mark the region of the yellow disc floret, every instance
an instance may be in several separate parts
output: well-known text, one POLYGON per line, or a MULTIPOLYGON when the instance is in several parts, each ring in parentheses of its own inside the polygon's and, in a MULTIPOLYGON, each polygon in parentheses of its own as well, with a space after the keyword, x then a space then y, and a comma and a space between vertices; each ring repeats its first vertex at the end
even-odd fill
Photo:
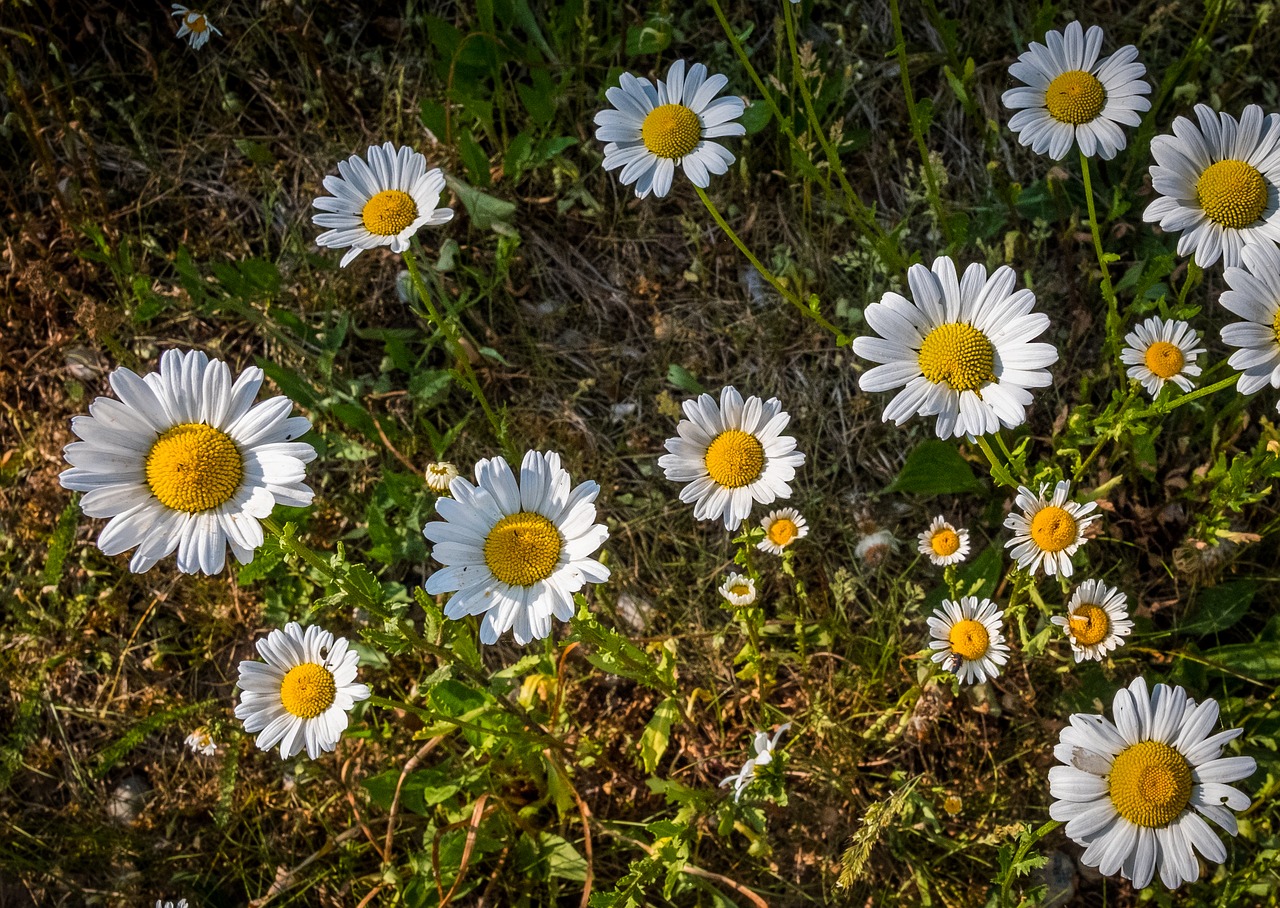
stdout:
POLYGON ((796 523, 785 517, 775 519, 771 524, 767 532, 767 536, 772 543, 780 547, 785 547, 797 537, 799 531, 796 523))
POLYGON ((537 513, 523 511, 502 518, 494 526, 487 536, 484 546, 484 555, 486 563, 496 579, 514 586, 527 587, 550 576, 559 562, 563 541, 558 529, 550 519, 537 513))
POLYGON ((988 651, 990 640, 989 632, 981 622, 971 619, 962 619, 954 624, 950 630, 948 639, 953 652, 970 661, 981 659, 988 651))
POLYGON ((375 195, 366 202, 362 211, 362 222, 370 233, 380 236, 396 236, 412 225, 418 216, 418 207, 412 196, 402 190, 383 190, 375 195))
POLYGON ((1269 193, 1267 184, 1261 173, 1251 165, 1240 160, 1228 159, 1214 163, 1203 171, 1196 183, 1197 199, 1206 216, 1212 221, 1226 228, 1241 229, 1256 223, 1267 206, 1269 193))
POLYGON ((709 444, 705 457, 705 465, 711 480, 723 487, 736 488, 747 486, 759 478, 765 465, 765 455, 763 445, 754 435, 738 429, 732 429, 721 433, 709 444))
POLYGON ((1273 335, 1278 346, 1280 346, 1280 308, 1278 308, 1273 318, 1273 322, 1272 326, 1273 330, 1273 335))
POLYGON ((1061 74, 1051 81, 1046 91, 1045 103, 1050 116, 1062 123, 1078 125, 1090 122, 1100 115, 1106 104, 1106 91, 1101 82, 1092 74, 1081 70, 1072 70, 1061 74))
POLYGON ((942 325, 932 330, 923 340, 918 357, 921 370, 925 378, 934 383, 946 383, 956 391, 975 390, 995 380, 994 369, 995 350, 987 336, 972 325, 957 322, 942 325))
POLYGON ((729 592, 735 597, 744 597, 749 595, 752 591, 750 586, 745 583, 737 583, 729 588, 729 592))
POLYGON ((1146 367, 1154 374, 1162 379, 1168 379, 1178 374, 1182 369, 1185 363, 1185 356, 1180 348, 1175 344, 1165 341, 1157 341, 1149 346, 1144 357, 1146 367))
POLYGON ((645 117, 641 129, 642 139, 646 148, 658 158, 679 159, 691 153, 696 147, 702 136, 702 125, 699 117, 692 109, 680 104, 665 104, 655 108, 645 117))
POLYGON ((1064 508, 1053 505, 1047 505, 1035 513, 1030 522, 1030 537, 1041 551, 1053 553, 1062 551, 1078 540, 1078 525, 1076 519, 1064 508))
POLYGON ((932 535, 929 540, 930 547, 938 557, 947 557, 956 553, 960 547, 959 535, 953 530, 948 528, 943 528, 932 535))
POLYGON ((241 453, 232 438, 224 432, 202 423, 185 423, 173 427, 160 435, 146 456, 145 471, 148 487, 160 502, 170 509, 192 513, 204 511, 224 504, 235 494, 243 478, 243 463, 241 453))
POLYGON ((205 31, 207 27, 207 21, 204 15, 194 12, 188 12, 186 19, 186 24, 191 31, 198 34, 205 31))
POLYGON ((1101 643, 1108 637, 1111 626, 1110 616, 1104 608, 1094 603, 1081 603, 1070 614, 1068 622, 1071 634, 1075 641, 1082 646, 1091 646, 1101 643))
POLYGON ((292 715, 305 719, 312 719, 320 715, 334 703, 336 696, 336 684, 333 674, 323 666, 313 663, 303 663, 289 670, 281 685, 281 703, 292 715))
POLYGON ((1175 747, 1156 741, 1143 741, 1128 747, 1117 755, 1112 765, 1109 780, 1110 797, 1118 814, 1135 825, 1150 828, 1165 827, 1175 820, 1188 805, 1193 783, 1192 770, 1186 758, 1175 747))

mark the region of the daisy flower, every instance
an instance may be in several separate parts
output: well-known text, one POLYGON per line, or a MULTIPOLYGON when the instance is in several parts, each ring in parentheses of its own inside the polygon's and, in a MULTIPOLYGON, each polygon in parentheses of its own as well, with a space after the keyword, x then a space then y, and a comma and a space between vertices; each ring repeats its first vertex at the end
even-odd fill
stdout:
POLYGON ((451 482, 460 475, 456 466, 450 462, 436 462, 428 465, 425 472, 425 480, 430 489, 441 494, 447 493, 451 482))
POLYGON ((180 17, 180 27, 175 36, 179 39, 186 38, 192 48, 197 50, 201 48, 209 41, 212 34, 223 35, 220 31, 210 23, 206 15, 200 12, 189 9, 183 5, 174 3, 171 7, 173 11, 170 16, 180 17))
POLYGON ((1206 348, 1198 346, 1200 336, 1187 322, 1179 320, 1165 320, 1152 316, 1136 326, 1125 338, 1127 345, 1121 352, 1122 362, 1130 366, 1126 375, 1138 380, 1153 398, 1158 395, 1167 381, 1171 381, 1184 391, 1190 391, 1193 386, 1192 378, 1201 375, 1201 368, 1195 363, 1200 354, 1206 352, 1206 348))
POLYGON ((707 188, 712 174, 724 174, 736 157, 713 138, 745 135, 745 127, 737 121, 746 108, 740 97, 715 98, 728 82, 726 75, 707 76, 706 66, 697 62, 686 72, 685 62, 679 59, 671 64, 666 80, 649 81, 624 72, 619 87, 607 89, 606 96, 614 107, 595 114, 596 139, 605 143, 603 167, 607 170, 620 169, 619 180, 625 186, 634 183, 636 197, 646 198, 651 192, 660 198, 668 195, 678 164, 696 187, 707 188))
POLYGON ((918 535, 918 549, 920 553, 926 555, 934 565, 945 566, 961 562, 968 556, 970 549, 969 532, 965 529, 958 529, 950 524, 941 516, 936 516, 927 530, 918 535))
POLYGON ((1280 114, 1264 115, 1259 105, 1246 106, 1239 120, 1201 104, 1194 107, 1199 126, 1186 117, 1175 118, 1172 135, 1155 136, 1150 147, 1156 162, 1150 169, 1153 187, 1160 196, 1147 207, 1142 218, 1148 222, 1157 222, 1164 231, 1181 233, 1177 247, 1178 255, 1193 253, 1197 265, 1209 268, 1221 258, 1225 268, 1239 266, 1241 250, 1247 245, 1280 242, 1280 114))
POLYGON ((314 625, 304 629, 292 621, 282 630, 276 629, 255 644, 265 662, 243 660, 239 666, 240 701, 234 715, 243 720, 246 733, 257 734, 256 744, 266 752, 278 744, 281 758, 287 760, 304 749, 312 760, 322 753, 333 751, 348 723, 348 713, 356 702, 369 698, 371 692, 365 684, 356 682, 358 654, 349 648, 348 641, 314 625))
POLYGON ((504 457, 480 460, 475 467, 476 485, 461 477, 451 483, 452 498, 440 498, 435 505, 443 520, 429 523, 422 532, 434 545, 432 557, 445 566, 428 577, 425 590, 432 595, 452 593, 444 612, 451 619, 484 614, 479 639, 491 645, 510 628, 518 645, 550 635, 552 615, 567 622, 574 614, 573 595, 589 583, 603 583, 610 577, 610 570, 592 556, 609 537, 605 526, 595 522, 598 484, 590 480, 571 488, 571 477, 561 466, 559 453, 526 452, 518 481, 504 457))
POLYGON ((733 782, 734 788, 734 801, 740 800, 742 794, 752 781, 759 767, 769 764, 773 759, 773 753, 782 734, 789 730, 792 724, 788 722, 777 728, 771 739, 764 731, 756 732, 753 741, 753 752, 738 773, 724 778, 718 785, 722 788, 733 782))
POLYGON ((1126 611, 1127 595, 1096 580, 1087 580, 1077 587, 1068 605, 1068 615, 1051 617, 1051 623, 1063 628, 1070 642, 1077 663, 1087 660, 1101 661, 1109 652, 1124 644, 1124 637, 1130 633, 1134 626, 1126 611))
POLYGON ((722 389, 719 405, 709 393, 682 403, 686 418, 677 424, 678 437, 665 440, 666 454, 658 459, 667 479, 686 484, 680 491, 680 501, 694 504, 694 517, 700 520, 722 519, 726 529, 733 529, 749 516, 754 501, 765 504, 791 496, 790 483, 797 468, 805 463, 805 454, 796 451, 795 438, 780 434, 791 419, 775 397, 763 402, 757 396, 744 399, 732 385, 722 389))
POLYGON ((1009 649, 1001 630, 1002 612, 992 600, 968 596, 957 602, 946 599, 927 621, 932 638, 928 646, 935 651, 931 659, 955 675, 961 683, 981 683, 998 676, 1009 657, 1009 649))
POLYGON ((1041 484, 1038 496, 1025 487, 1019 486, 1015 504, 1023 513, 1011 513, 1003 524, 1015 534, 1005 545, 1020 566, 1033 574, 1042 564, 1046 574, 1068 577, 1074 572, 1071 557, 1085 541, 1084 529, 1101 515, 1087 516, 1098 507, 1094 501, 1082 504, 1069 501, 1070 481, 1064 480, 1058 482, 1051 500, 1044 497, 1049 484, 1041 484))
POLYGON ((316 242, 321 247, 348 248, 340 263, 343 268, 364 250, 388 245, 394 253, 402 253, 409 248, 411 238, 424 226, 438 226, 451 220, 454 213, 450 208, 436 208, 446 181, 440 168, 427 170, 425 157, 407 146, 398 148, 390 141, 381 146, 369 146, 365 159, 356 154, 337 165, 341 176, 326 175, 322 184, 333 195, 316 198, 312 205, 322 213, 313 214, 313 223, 330 229, 318 236, 316 242))
POLYGON ((194 754, 210 756, 216 755, 217 745, 208 729, 202 726, 186 737, 184 743, 194 754))
POLYGON ((781 556, 792 543, 808 535, 808 527, 805 518, 793 507, 772 510, 762 521, 761 527, 764 532, 764 538, 756 545, 759 550, 781 556))
POLYGON ((1210 820, 1234 836, 1238 832, 1234 812, 1250 807, 1250 796, 1228 784, 1248 778, 1257 769, 1253 757, 1222 757, 1223 746, 1243 733, 1238 728, 1209 735, 1217 723, 1220 708, 1212 698, 1198 704, 1182 688, 1157 684, 1150 696, 1143 677, 1116 692, 1112 707, 1115 722, 1094 714, 1073 714, 1053 753, 1061 764, 1050 769, 1051 818, 1066 822, 1065 833, 1085 849, 1081 861, 1108 876, 1119 873, 1138 889, 1148 886, 1158 869, 1161 881, 1170 889, 1199 878, 1200 868, 1195 852, 1218 864, 1227 858, 1226 848, 1205 819, 1210 820))
POLYGON ((121 366, 108 379, 119 400, 99 397, 89 407, 90 416, 74 417, 71 430, 82 440, 67 445, 63 455, 72 468, 59 475, 62 487, 85 493, 79 503, 86 516, 111 519, 98 538, 98 547, 109 556, 137 547, 129 569, 140 574, 177 549, 177 568, 186 573, 218 574, 223 568, 228 545, 240 563, 248 563, 264 539, 259 521, 268 517, 276 504, 299 507, 311 504, 313 492, 305 483, 305 465, 317 457, 312 445, 295 441, 311 428, 307 418, 289 416, 294 404, 284 395, 253 404, 264 377, 261 368, 249 367, 233 381, 227 364, 198 351, 165 351, 158 371, 141 376, 121 366))
POLYGON ((155 908, 188 908, 188 902, 184 899, 179 899, 176 904, 172 901, 158 900, 156 902, 155 908))
POLYGON ((754 603, 757 597, 757 590, 754 582, 750 577, 733 572, 726 580, 718 591, 730 604, 736 607, 748 606, 754 603))
POLYGON ((1248 245, 1242 252, 1242 267, 1225 268, 1224 277, 1230 289, 1221 294, 1220 301, 1224 307, 1244 320, 1224 326, 1221 331, 1223 341, 1230 346, 1241 348, 1232 353, 1228 364, 1241 372, 1237 385, 1239 393, 1250 394, 1268 385, 1280 388, 1280 252, 1273 244, 1248 245))
POLYGON ((865 309, 867 324, 881 336, 862 336, 852 342, 857 355, 881 364, 863 373, 858 384, 863 391, 876 392, 903 387, 886 408, 883 419, 901 425, 913 415, 937 416, 936 431, 940 438, 982 435, 1023 424, 1032 396, 1028 389, 1048 386, 1052 379, 1046 367, 1056 362, 1059 354, 1051 344, 1030 342, 1050 326, 1048 315, 1030 312, 1036 300, 1030 289, 1014 290, 1015 274, 1011 268, 1002 265, 988 278, 985 266, 972 263, 959 280, 953 260, 944 256, 935 260, 931 270, 918 263, 907 272, 913 301, 891 291, 865 309))

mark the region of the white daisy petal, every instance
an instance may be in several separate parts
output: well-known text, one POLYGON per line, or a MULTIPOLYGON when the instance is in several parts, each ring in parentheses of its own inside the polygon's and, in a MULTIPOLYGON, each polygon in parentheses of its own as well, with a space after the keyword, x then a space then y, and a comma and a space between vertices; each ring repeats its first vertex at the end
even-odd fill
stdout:
POLYGON ((1099 517, 1090 513, 1096 509, 1094 502, 1080 504, 1067 500, 1071 484, 1065 480, 1059 482, 1051 499, 1045 497, 1048 484, 1042 484, 1038 495, 1025 487, 1019 487, 1016 505, 1023 513, 1010 513, 1003 525, 1013 531, 1013 536, 1005 544, 1021 568, 1033 573, 1042 565, 1046 574, 1069 576, 1072 572, 1071 556, 1087 541, 1083 530, 1099 517))
POLYGON ((1132 631, 1133 626, 1126 609, 1127 598, 1125 594, 1096 580, 1087 580, 1078 586, 1069 602, 1066 616, 1056 616, 1051 619, 1052 623, 1062 628, 1067 636, 1077 661, 1092 660, 1101 661, 1110 652, 1125 642, 1123 638, 1132 631))

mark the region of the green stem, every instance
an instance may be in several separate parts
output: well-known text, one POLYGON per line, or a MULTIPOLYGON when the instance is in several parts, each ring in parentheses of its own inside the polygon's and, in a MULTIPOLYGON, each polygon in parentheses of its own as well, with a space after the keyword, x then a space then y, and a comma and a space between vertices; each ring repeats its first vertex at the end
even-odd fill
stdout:
POLYGON ((1084 189, 1091 233, 1095 252, 1101 271, 1101 291, 1107 306, 1105 355, 1110 358, 1118 348, 1120 337, 1120 319, 1118 309, 1118 301, 1109 274, 1109 267, 1103 246, 1100 227, 1096 212, 1089 159, 1084 153, 1080 152, 1084 189))
POLYGON ((1163 415, 1179 407, 1198 399, 1212 394, 1235 385, 1239 377, 1239 372, 1208 386, 1203 387, 1177 398, 1153 406, 1134 415, 1134 420, 1154 415, 1163 415))
MULTIPOLYGON (((311 567, 320 572, 331 584, 338 585, 341 578, 333 566, 299 538, 296 533, 286 534, 283 527, 273 517, 269 516, 262 521, 265 528, 275 536, 284 547, 311 567)), ((345 585, 342 590, 353 598, 361 600, 365 608, 376 609, 378 605, 358 590, 345 585)))
POLYGON ((975 437, 979 446, 989 461, 992 477, 1002 484, 1016 489, 1020 485, 1013 477, 1008 469, 999 459, 984 436, 980 435, 975 437))
POLYGON ((944 237, 949 245, 951 241, 950 225, 944 209, 932 161, 926 144, 909 77, 905 37, 902 27, 899 0, 890 0, 890 12, 896 45, 893 52, 899 59, 900 76, 914 139, 921 158, 927 193, 944 237))

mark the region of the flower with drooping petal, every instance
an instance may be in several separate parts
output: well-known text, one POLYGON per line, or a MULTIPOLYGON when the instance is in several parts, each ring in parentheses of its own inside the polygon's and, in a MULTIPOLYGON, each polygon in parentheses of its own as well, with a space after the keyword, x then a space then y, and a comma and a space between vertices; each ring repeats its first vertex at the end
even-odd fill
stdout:
POLYGON ((433 491, 443 494, 448 492, 451 482, 460 475, 456 465, 450 462, 436 462, 428 465, 425 471, 425 480, 429 488, 433 491))
POLYGON ((998 676, 1009 657, 1009 650, 1001 629, 1002 612, 992 600, 968 596, 956 602, 945 598, 938 609, 926 620, 932 636, 929 646, 934 652, 930 659, 953 673, 962 684, 981 683, 998 676))
POLYGON ((757 549, 779 556, 783 555, 785 550, 797 540, 809 535, 806 519, 795 508, 782 508, 771 511, 762 522, 761 527, 765 537, 756 545, 757 549))
POLYGON ((171 16, 180 17, 180 27, 175 36, 179 39, 186 38, 191 48, 197 50, 201 48, 209 41, 212 34, 222 35, 219 29, 213 26, 204 13, 190 9, 180 4, 175 3, 171 5, 172 11, 171 16))
POLYGON ((754 582, 750 577, 737 573, 732 573, 721 586, 718 591, 730 604, 736 607, 748 606, 754 603, 757 597, 757 590, 754 582))
POLYGON ((753 753, 738 773, 724 778, 718 785, 722 788, 734 783, 734 801, 740 800, 742 794, 754 778, 759 767, 769 764, 773 759, 773 753, 782 734, 789 730, 792 723, 788 722, 778 727, 771 739, 764 731, 756 732, 753 741, 753 753))
POLYGON ((968 556, 970 549, 969 533, 967 529, 956 529, 940 515, 934 518, 929 528, 918 535, 918 549, 920 553, 926 555, 932 563, 938 566, 946 566, 961 562, 968 556))
POLYGON ((193 753, 205 756, 214 756, 217 751, 217 745, 208 729, 202 725, 187 736, 184 742, 193 753))
POLYGON ((1125 338, 1127 346, 1121 351, 1122 362, 1129 366, 1127 376, 1138 380, 1153 398, 1158 395, 1167 381, 1171 381, 1184 391, 1190 391, 1193 386, 1192 379, 1202 373, 1195 360, 1207 349, 1198 345, 1201 337, 1187 322, 1179 320, 1165 320, 1152 316, 1136 326, 1125 338))
POLYGON ((1241 373, 1236 386, 1240 393, 1251 394, 1269 385, 1280 389, 1280 252, 1272 243, 1247 246, 1242 253, 1242 267, 1225 268, 1224 277, 1230 289, 1221 294, 1220 301, 1224 307, 1244 320, 1223 326, 1221 333, 1223 341, 1230 346, 1241 348, 1234 351, 1227 362, 1241 373))
POLYGON ((1068 615, 1051 617, 1051 622, 1063 629, 1069 640, 1077 662, 1088 660, 1101 661, 1110 652, 1125 642, 1123 638, 1131 632, 1134 626, 1128 615, 1126 594, 1097 580, 1087 580, 1077 587, 1068 605, 1068 615))
POLYGON ((1097 508, 1096 502, 1078 503, 1069 501, 1070 481, 1062 480, 1057 483, 1052 499, 1044 497, 1049 484, 1042 484, 1038 494, 1023 486, 1019 486, 1015 505, 1022 513, 1012 512, 1003 524, 1014 532, 1014 537, 1005 543, 1020 567, 1032 573, 1042 565, 1047 575, 1071 576, 1073 569, 1071 557, 1086 540, 1084 529, 1101 515, 1088 516, 1097 508))

